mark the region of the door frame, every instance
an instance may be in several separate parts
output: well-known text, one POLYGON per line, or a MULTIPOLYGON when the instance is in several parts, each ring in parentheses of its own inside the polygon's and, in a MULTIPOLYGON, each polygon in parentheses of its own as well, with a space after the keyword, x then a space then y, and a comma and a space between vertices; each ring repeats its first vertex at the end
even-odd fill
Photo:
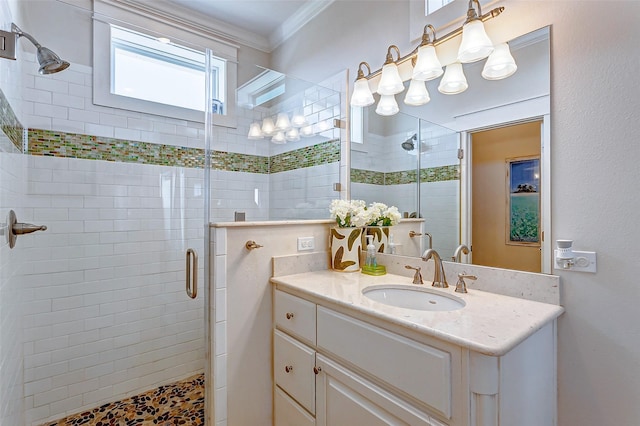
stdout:
MULTIPOLYGON (((552 258, 553 254, 551 228, 551 134, 550 99, 548 95, 537 98, 475 112, 456 117, 456 124, 460 133, 460 146, 463 150, 463 157, 460 161, 460 240, 472 248, 472 222, 471 218, 472 204, 472 162, 471 135, 476 132, 501 128, 520 124, 541 121, 540 160, 540 185, 541 237, 541 272, 547 274, 552 273, 552 258)), ((472 262, 472 252, 470 252, 468 261, 472 262)))

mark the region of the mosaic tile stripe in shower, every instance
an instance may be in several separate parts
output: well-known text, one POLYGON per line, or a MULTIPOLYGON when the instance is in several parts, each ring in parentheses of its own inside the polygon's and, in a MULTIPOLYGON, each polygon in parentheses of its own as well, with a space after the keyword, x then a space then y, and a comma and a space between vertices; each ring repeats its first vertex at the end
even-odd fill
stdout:
POLYGON ((340 161, 340 140, 331 140, 329 141, 279 154, 270 157, 270 173, 275 173, 332 163, 340 161))
POLYGON ((199 168, 204 168, 204 150, 200 149, 125 140, 110 138, 105 138, 88 135, 37 129, 29 129, 29 142, 28 153, 32 155, 51 156, 69 158, 88 159, 121 162, 199 168))
MULTIPOLYGON (((29 129, 29 154, 33 155, 110 161, 195 168, 204 168, 204 150, 200 149, 93 136, 88 135, 37 129, 29 129)), ((340 160, 340 144, 338 140, 333 140, 270 157, 220 151, 212 151, 212 167, 216 170, 265 174, 291 170, 336 162, 340 160)))
POLYGON ((0 88, 0 128, 18 150, 22 152, 22 137, 24 129, 17 118, 8 100, 2 90, 0 88))
POLYGON ((361 183, 377 185, 384 185, 385 180, 385 173, 381 172, 359 169, 351 169, 350 174, 351 178, 351 182, 357 183, 361 183))
MULTIPOLYGON (((417 174, 415 170, 409 170, 385 173, 381 172, 359 169, 351 169, 351 181, 355 183, 361 183, 377 185, 392 185, 416 183, 417 174)), ((420 172, 420 179, 421 183, 438 182, 443 181, 460 180, 460 173, 459 164, 451 165, 421 169, 420 172)))

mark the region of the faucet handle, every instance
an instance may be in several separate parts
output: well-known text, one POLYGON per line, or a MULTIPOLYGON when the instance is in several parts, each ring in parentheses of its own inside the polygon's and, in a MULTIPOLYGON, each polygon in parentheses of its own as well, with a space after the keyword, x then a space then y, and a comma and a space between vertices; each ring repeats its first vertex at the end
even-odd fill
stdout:
POLYGON ((458 273, 458 281, 456 285, 455 292, 464 293, 468 293, 466 285, 466 282, 463 280, 466 279, 476 280, 477 276, 473 275, 469 275, 465 273, 467 272, 461 272, 463 273, 458 273))
POLYGON ((413 267, 409 265, 405 265, 405 268, 408 269, 414 270, 416 271, 413 278, 413 284, 424 284, 423 279, 421 273, 421 267, 413 267))

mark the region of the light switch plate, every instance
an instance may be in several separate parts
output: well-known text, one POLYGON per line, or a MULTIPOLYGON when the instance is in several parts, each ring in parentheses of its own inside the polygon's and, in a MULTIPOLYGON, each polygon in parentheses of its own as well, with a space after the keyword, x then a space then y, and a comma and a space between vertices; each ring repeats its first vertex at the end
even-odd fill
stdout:
POLYGON ((298 237, 297 242, 297 247, 298 251, 306 251, 313 250, 315 247, 315 241, 314 237, 298 237))

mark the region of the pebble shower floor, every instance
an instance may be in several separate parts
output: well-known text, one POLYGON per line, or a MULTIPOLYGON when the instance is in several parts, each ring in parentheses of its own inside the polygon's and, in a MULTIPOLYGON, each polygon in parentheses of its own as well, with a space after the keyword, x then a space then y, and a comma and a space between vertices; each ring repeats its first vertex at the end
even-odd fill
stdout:
POLYGON ((45 423, 41 426, 120 426, 153 425, 167 426, 174 425, 184 425, 191 426, 204 425, 204 375, 200 374, 172 384, 163 386, 129 398, 111 403, 52 422, 45 423))

